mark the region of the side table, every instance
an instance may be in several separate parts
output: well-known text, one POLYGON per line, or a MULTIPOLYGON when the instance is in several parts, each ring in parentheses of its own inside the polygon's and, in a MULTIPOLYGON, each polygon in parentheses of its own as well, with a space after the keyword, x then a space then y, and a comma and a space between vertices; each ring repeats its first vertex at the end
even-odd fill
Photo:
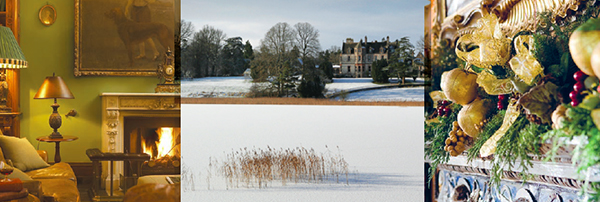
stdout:
POLYGON ((54 142, 55 144, 55 155, 54 162, 57 163, 61 162, 60 149, 60 143, 63 142, 68 142, 73 141, 78 139, 78 137, 74 136, 62 136, 62 138, 51 138, 48 136, 44 136, 36 138, 36 140, 46 142, 54 142))

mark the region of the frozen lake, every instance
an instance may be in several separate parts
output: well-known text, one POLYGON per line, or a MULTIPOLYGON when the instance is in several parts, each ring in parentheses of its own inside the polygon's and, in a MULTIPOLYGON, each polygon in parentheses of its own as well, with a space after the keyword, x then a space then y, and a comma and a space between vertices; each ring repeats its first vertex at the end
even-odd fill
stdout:
POLYGON ((423 107, 346 106, 236 105, 196 105, 184 104, 181 111, 182 129, 182 159, 184 172, 192 174, 193 180, 184 174, 182 188, 182 201, 347 201, 422 201, 424 192, 423 143, 423 107), (267 185, 267 189, 244 185, 233 187, 227 185, 227 180, 216 169, 209 167, 209 159, 223 162, 227 154, 245 147, 259 149, 273 148, 292 149, 299 147, 312 149, 321 154, 331 153, 340 154, 349 165, 349 174, 347 184, 345 176, 340 176, 339 182, 330 178, 317 183, 297 182, 288 182, 284 187, 281 181, 274 180, 267 185))

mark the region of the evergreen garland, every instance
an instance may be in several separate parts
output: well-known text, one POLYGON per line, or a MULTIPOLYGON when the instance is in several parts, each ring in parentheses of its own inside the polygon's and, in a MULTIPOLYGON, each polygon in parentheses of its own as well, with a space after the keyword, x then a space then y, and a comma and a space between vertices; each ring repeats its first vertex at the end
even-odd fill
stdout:
MULTIPOLYGON (((593 122, 592 118, 590 115, 591 111, 578 107, 573 107, 569 105, 565 105, 567 108, 566 114, 567 118, 564 123, 563 127, 557 130, 553 130, 543 135, 543 141, 552 141, 552 148, 545 160, 549 161, 553 160, 559 148, 565 145, 566 140, 572 140, 576 137, 580 138, 579 144, 574 151, 572 160, 576 166, 581 179, 585 179, 588 169, 597 169, 597 166, 600 165, 600 131, 593 122)), ((592 201, 600 201, 600 182, 587 182, 590 186, 584 186, 581 193, 588 195, 592 201)))
POLYGON ((457 115, 460 110, 463 106, 456 104, 452 104, 452 113, 448 117, 444 117, 438 116, 440 123, 431 123, 425 127, 425 138, 424 138, 426 146, 425 149, 425 157, 431 161, 431 166, 429 170, 429 182, 431 182, 431 178, 434 176, 436 169, 439 164, 443 164, 448 162, 450 156, 448 152, 444 150, 445 143, 446 137, 448 139, 449 133, 452 129, 452 123, 457 120, 457 115))
MULTIPOLYGON (((502 138, 498 141, 491 172, 490 180, 491 184, 499 185, 505 169, 514 169, 517 164, 524 183, 533 176, 528 171, 532 164, 533 157, 541 155, 539 149, 542 143, 548 141, 552 142, 551 150, 546 160, 553 159, 558 149, 565 144, 563 139, 572 139, 577 136, 587 139, 581 143, 574 152, 573 159, 577 166, 579 173, 583 175, 591 168, 600 165, 600 131, 593 123, 589 110, 568 105, 567 116, 569 120, 565 122, 564 127, 553 131, 549 125, 539 125, 528 121, 525 115, 521 114, 502 138)), ((568 93, 575 82, 571 76, 579 70, 572 60, 569 50, 568 42, 570 36, 576 28, 591 18, 598 18, 600 11, 600 1, 586 1, 582 12, 577 13, 575 20, 559 19, 557 23, 553 23, 549 13, 540 14, 541 24, 533 34, 535 42, 531 50, 536 58, 544 68, 545 74, 555 78, 563 97, 563 102, 568 102, 568 93)), ((440 118, 440 122, 429 124, 425 130, 425 141, 429 143, 424 155, 431 160, 430 177, 434 175, 437 165, 447 163, 449 159, 449 153, 444 151, 445 141, 452 126, 452 122, 456 120, 457 109, 453 109, 452 115, 445 118, 440 118)), ((443 42, 441 46, 435 50, 437 56, 433 62, 433 85, 435 90, 439 89, 439 77, 442 72, 464 65, 456 56, 453 49, 443 42)), ((479 156, 479 151, 483 145, 502 124, 505 113, 503 109, 491 117, 481 133, 467 152, 468 161, 471 161, 479 156)), ((588 186, 582 190, 594 201, 600 201, 600 182, 588 182, 588 186)), ((503 67, 496 67, 493 72, 500 77, 511 76, 510 72, 502 72, 503 67)))
POLYGON ((484 143, 499 129, 503 122, 504 116, 506 112, 506 110, 500 110, 500 111, 491 118, 490 118, 488 122, 484 127, 478 138, 476 138, 471 148, 468 149, 467 152, 468 161, 470 162, 478 157, 479 157, 480 150, 484 143))

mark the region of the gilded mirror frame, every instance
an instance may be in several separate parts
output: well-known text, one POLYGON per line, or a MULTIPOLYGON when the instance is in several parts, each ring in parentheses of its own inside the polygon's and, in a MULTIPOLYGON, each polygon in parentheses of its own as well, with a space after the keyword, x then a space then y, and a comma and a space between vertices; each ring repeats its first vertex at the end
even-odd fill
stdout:
POLYGON ((41 23, 47 26, 53 25, 56 20, 57 16, 57 13, 55 9, 52 5, 45 5, 41 8, 40 9, 38 15, 38 17, 41 23))

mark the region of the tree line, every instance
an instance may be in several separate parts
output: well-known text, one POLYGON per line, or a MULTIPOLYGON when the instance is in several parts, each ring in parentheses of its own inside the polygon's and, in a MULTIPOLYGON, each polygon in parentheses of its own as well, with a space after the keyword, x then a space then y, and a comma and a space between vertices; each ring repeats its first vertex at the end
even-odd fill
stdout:
POLYGON ((266 82, 270 84, 262 88, 254 88, 260 91, 270 91, 261 95, 276 96, 288 96, 297 95, 303 97, 323 97, 324 87, 327 81, 331 81, 333 74, 332 64, 339 63, 340 48, 336 46, 322 52, 319 40, 319 31, 309 23, 305 22, 298 23, 293 26, 285 22, 278 23, 270 28, 255 50, 248 40, 244 43, 241 37, 228 37, 222 30, 206 25, 196 32, 194 26, 189 22, 182 20, 180 28, 181 60, 181 74, 183 78, 197 78, 213 76, 232 76, 242 75, 246 69, 250 69, 252 79, 255 83, 266 82))
POLYGON ((180 29, 181 37, 181 74, 183 78, 198 78, 212 76, 222 76, 239 75, 243 73, 245 69, 249 67, 249 62, 253 59, 252 47, 249 41, 243 42, 241 37, 233 37, 227 38, 227 36, 223 31, 208 25, 203 26, 200 30, 196 32, 194 26, 188 21, 182 20, 180 29))

